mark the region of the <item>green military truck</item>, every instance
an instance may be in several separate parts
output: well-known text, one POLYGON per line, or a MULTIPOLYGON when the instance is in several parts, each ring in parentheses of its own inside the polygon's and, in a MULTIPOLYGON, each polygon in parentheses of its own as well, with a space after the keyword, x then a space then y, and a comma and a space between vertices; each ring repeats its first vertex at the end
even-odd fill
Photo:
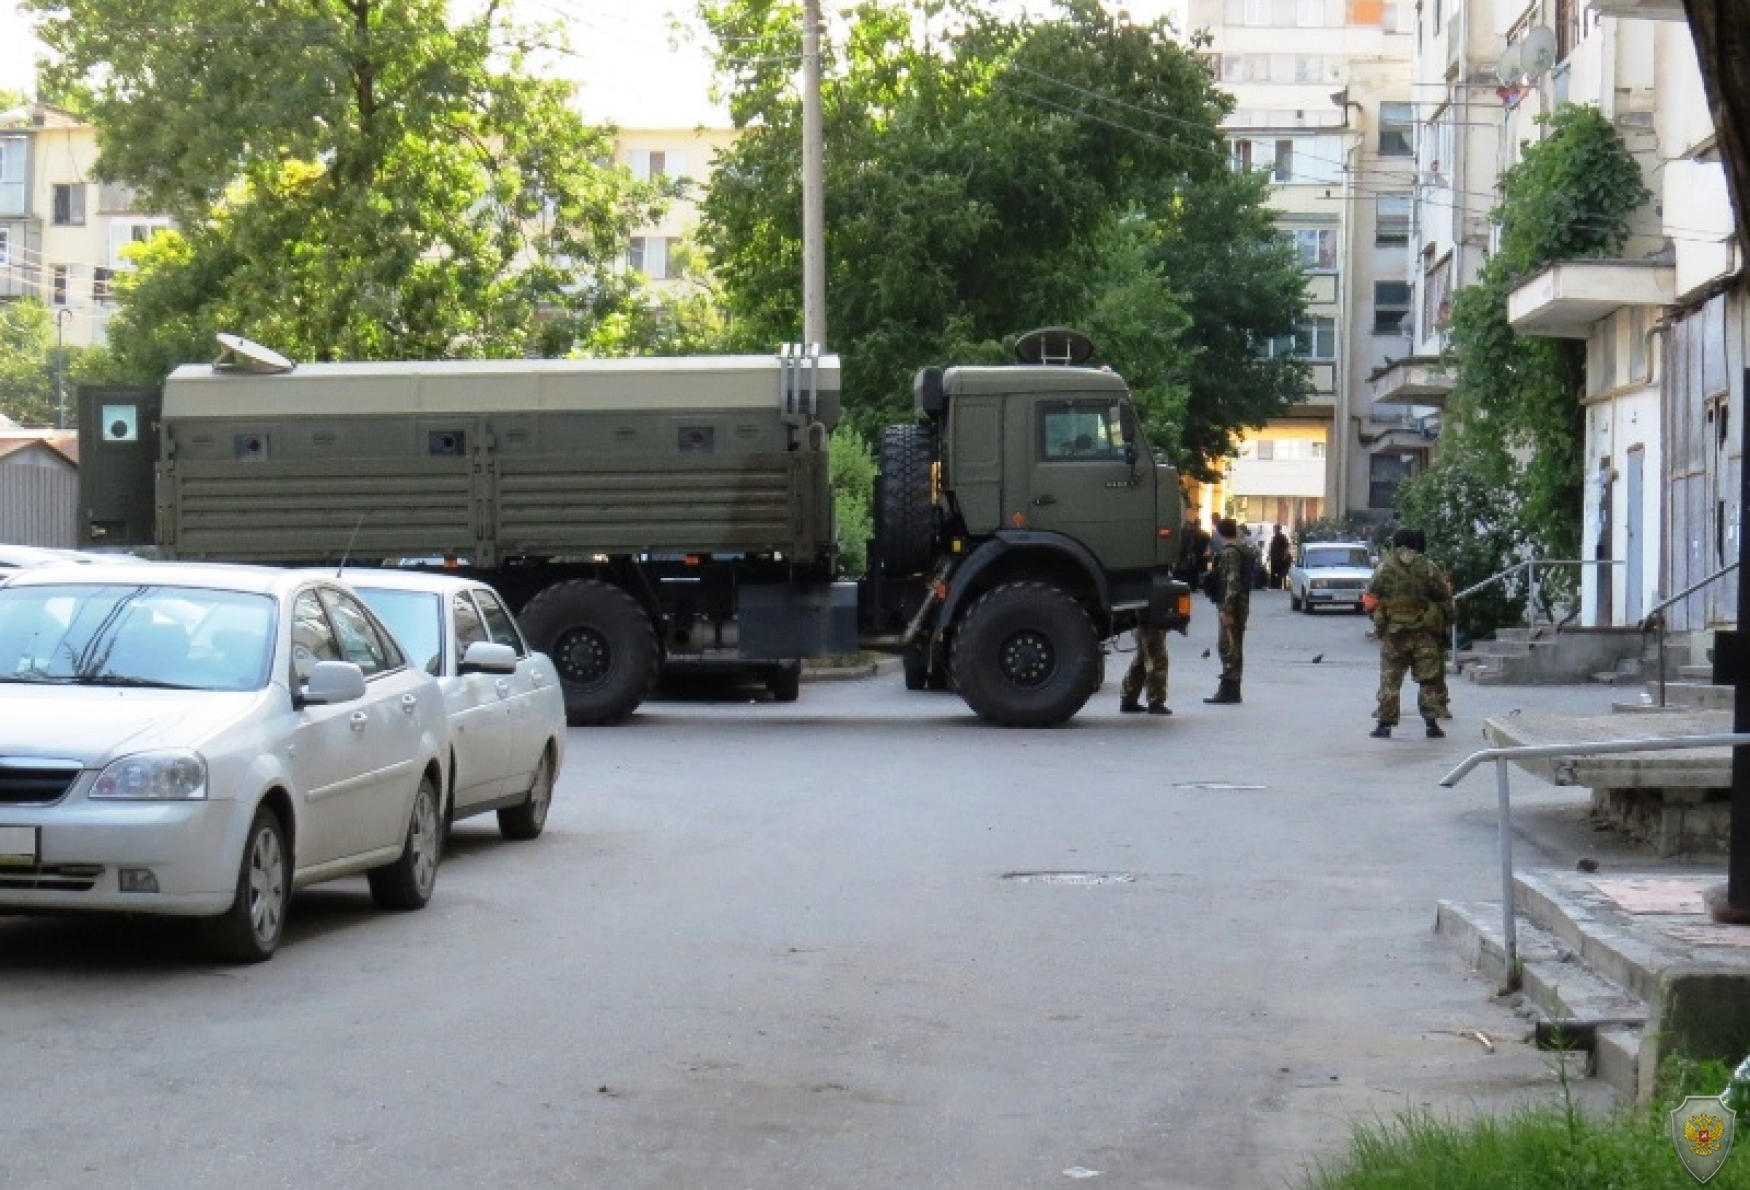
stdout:
POLYGON ((917 422, 888 429, 881 442, 871 572, 859 582, 837 581, 828 445, 840 414, 838 359, 788 349, 777 356, 296 364, 230 335, 216 364, 177 367, 158 394, 99 388, 81 394, 85 539, 96 546, 152 545, 165 558, 296 564, 446 565, 488 580, 512 604, 531 643, 555 660, 573 723, 611 723, 632 712, 668 665, 726 663, 755 667, 780 701, 797 697, 801 658, 850 654, 865 646, 902 651, 909 689, 956 689, 979 716, 1009 726, 1051 726, 1073 717, 1102 682, 1104 642, 1145 620, 1184 629, 1190 593, 1170 578, 1183 517, 1177 474, 1152 457, 1121 378, 1089 366, 1080 336, 1029 338, 1038 359, 1055 343, 1067 362, 923 370, 916 382, 917 422))

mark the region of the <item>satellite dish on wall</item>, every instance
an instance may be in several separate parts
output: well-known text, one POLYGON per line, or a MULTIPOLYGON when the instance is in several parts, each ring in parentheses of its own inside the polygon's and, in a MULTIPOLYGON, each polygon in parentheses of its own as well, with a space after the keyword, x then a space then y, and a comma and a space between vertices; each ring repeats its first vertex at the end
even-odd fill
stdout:
POLYGON ((228 333, 218 333, 216 337, 220 345, 220 352, 213 365, 216 370, 270 374, 290 372, 296 365, 278 352, 237 335, 228 333))
POLYGON ((1537 25, 1529 29, 1520 45, 1521 53, 1521 68, 1528 77, 1537 78, 1548 72, 1555 63, 1557 44, 1554 32, 1546 26, 1537 25))
POLYGON ((1494 69, 1494 76, 1499 83, 1509 86, 1517 83, 1524 73, 1523 60, 1523 46, 1518 42, 1509 45, 1498 61, 1494 69))

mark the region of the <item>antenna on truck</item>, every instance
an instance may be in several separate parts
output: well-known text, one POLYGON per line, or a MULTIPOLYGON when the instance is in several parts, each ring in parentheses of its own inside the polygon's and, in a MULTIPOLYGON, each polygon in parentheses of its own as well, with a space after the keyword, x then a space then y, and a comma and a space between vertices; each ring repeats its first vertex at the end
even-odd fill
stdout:
POLYGON ((221 349, 212 366, 218 372, 245 372, 263 374, 280 374, 292 371, 296 365, 280 353, 238 335, 220 332, 216 336, 221 349))
POLYGON ((1020 336, 1014 347, 1016 358, 1023 364, 1069 366, 1085 365, 1093 356, 1095 348, 1091 338, 1083 333, 1069 328, 1051 327, 1033 330, 1020 336))

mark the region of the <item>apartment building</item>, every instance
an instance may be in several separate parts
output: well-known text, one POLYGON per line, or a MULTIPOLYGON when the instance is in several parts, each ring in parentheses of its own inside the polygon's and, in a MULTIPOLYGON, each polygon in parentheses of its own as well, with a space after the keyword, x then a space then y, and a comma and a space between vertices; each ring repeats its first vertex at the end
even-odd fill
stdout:
POLYGON ((101 345, 114 307, 110 282, 119 270, 130 267, 121 250, 170 225, 169 217, 140 212, 129 188, 98 182, 91 172, 97 157, 96 131, 73 114, 43 103, 0 113, 0 302, 34 296, 55 311, 60 340, 69 346, 101 345))
POLYGON ((1438 366, 1452 292, 1473 280, 1490 246, 1497 179, 1545 131, 1537 119, 1565 102, 1595 106, 1618 130, 1654 196, 1631 218, 1630 235, 1617 260, 1556 261, 1519 285, 1509 297, 1509 321, 1518 333, 1586 342, 1582 624, 1633 624, 1666 595, 1703 582, 1699 592, 1667 611, 1673 629, 1702 628, 1735 620, 1737 577, 1723 570, 1737 558, 1740 523, 1738 484, 1747 312, 1734 218, 1681 0, 1421 0, 1414 85, 1422 98, 1412 271, 1415 339, 1412 354, 1374 372, 1375 405, 1439 405, 1452 383, 1438 366))
POLYGON ((1315 392, 1312 399, 1243 440, 1225 481, 1205 506, 1229 508, 1240 520, 1295 525, 1321 516, 1388 507, 1397 481, 1421 465, 1427 451, 1426 421, 1415 409, 1373 406, 1366 379, 1387 360, 1410 354, 1411 289, 1405 249, 1413 230, 1416 111, 1410 86, 1415 11, 1407 0, 1189 0, 1187 29, 1209 31, 1209 63, 1237 105, 1225 124, 1234 169, 1269 169, 1279 226, 1295 245, 1307 274, 1309 317, 1292 340, 1262 345, 1263 352, 1291 352, 1310 363, 1315 392))
POLYGON ((636 178, 643 180, 665 177, 685 179, 688 183, 685 196, 671 203, 659 222, 634 232, 624 265, 644 277, 655 300, 684 295, 690 283, 684 275, 679 253, 699 222, 697 202, 702 197, 718 153, 732 144, 738 134, 733 129, 696 126, 689 128, 622 128, 617 133, 614 160, 629 167, 636 178))

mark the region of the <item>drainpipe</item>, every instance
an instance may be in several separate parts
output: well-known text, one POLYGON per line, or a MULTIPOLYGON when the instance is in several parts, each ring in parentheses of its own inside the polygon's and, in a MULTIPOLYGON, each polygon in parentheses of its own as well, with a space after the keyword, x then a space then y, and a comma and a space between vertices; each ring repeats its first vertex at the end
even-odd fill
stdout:
MULTIPOLYGON (((1349 506, 1349 472, 1351 449, 1348 418, 1354 416, 1351 386, 1354 371, 1352 361, 1357 322, 1351 304, 1356 253, 1354 246, 1355 187, 1366 130, 1357 126, 1345 152, 1341 226, 1342 250, 1336 296, 1340 342, 1336 360, 1335 397, 1330 437, 1334 459, 1328 460, 1330 478, 1327 484, 1325 516, 1340 517, 1347 513, 1349 506)), ((1362 105, 1348 99, 1345 87, 1342 108, 1344 124, 1348 128, 1350 110, 1365 111, 1362 105)))

